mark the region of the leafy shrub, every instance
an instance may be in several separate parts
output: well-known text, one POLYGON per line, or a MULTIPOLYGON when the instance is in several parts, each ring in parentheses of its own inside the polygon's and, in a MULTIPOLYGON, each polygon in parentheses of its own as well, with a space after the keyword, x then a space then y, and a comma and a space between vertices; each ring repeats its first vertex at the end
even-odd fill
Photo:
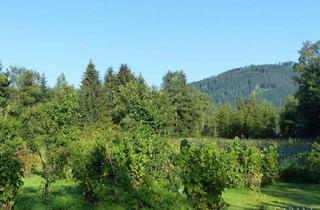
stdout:
POLYGON ((143 182, 141 182, 140 186, 131 193, 131 203, 129 203, 132 209, 178 209, 180 208, 181 200, 179 196, 175 193, 163 187, 167 184, 163 183, 162 183, 155 180, 151 177, 147 176, 148 177, 144 177, 143 182))
POLYGON ((310 177, 311 181, 320 183, 320 144, 318 143, 314 143, 312 146, 312 150, 308 153, 306 155, 307 170, 310 177))
POLYGON ((299 153, 283 161, 281 165, 280 176, 281 181, 288 182, 296 182, 294 183, 301 182, 318 182, 319 180, 319 166, 320 161, 319 159, 320 155, 319 144, 315 142, 312 146, 311 150, 309 152, 305 152, 299 153))
POLYGON ((19 156, 17 155, 20 143, 20 139, 17 132, 19 125, 16 119, 8 116, 2 116, 0 112, 0 208, 10 209, 13 203, 18 190, 23 184, 22 180, 23 174, 23 165, 19 159, 19 156))
POLYGON ((108 161, 107 151, 103 141, 98 139, 91 139, 89 142, 86 138, 77 142, 77 145, 73 145, 72 157, 70 162, 70 166, 72 170, 72 173, 75 179, 80 182, 80 187, 84 190, 84 194, 85 198, 89 203, 93 203, 97 201, 101 200, 101 195, 105 188, 105 184, 109 181, 113 180, 115 175, 112 171, 111 167, 111 163, 113 160, 108 161))
POLYGON ((133 203, 131 208, 141 209, 146 208, 157 209, 159 208, 172 209, 178 196, 178 187, 176 176, 176 169, 173 164, 173 157, 172 149, 168 144, 165 139, 159 138, 158 136, 138 131, 118 139, 111 146, 113 154, 117 162, 117 178, 122 186, 131 192, 133 203))
POLYGON ((6 209, 10 209, 11 205, 14 200, 19 188, 22 186, 23 182, 22 183, 23 172, 22 167, 23 167, 21 163, 16 157, 16 155, 12 153, 0 152, 0 210, 2 206, 6 206, 6 209))
POLYGON ((260 187, 260 186, 262 179, 262 175, 261 160, 260 151, 255 147, 251 145, 244 144, 240 144, 240 143, 239 139, 235 139, 232 143, 227 145, 226 149, 226 153, 235 155, 234 156, 234 157, 238 163, 238 173, 240 174, 242 182, 238 182, 238 186, 242 183, 245 187, 253 190, 260 187))
POLYGON ((185 192, 188 198, 192 201, 193 205, 196 209, 218 209, 225 205, 221 196, 224 189, 233 186, 234 178, 238 176, 238 171, 230 169, 230 164, 232 160, 228 154, 223 152, 217 145, 213 144, 190 145, 186 139, 181 142, 181 176, 185 192))
POLYGON ((263 175, 262 180, 262 184, 271 184, 276 182, 279 178, 279 165, 278 161, 279 155, 277 149, 277 145, 273 144, 270 145, 262 150, 262 169, 263 175))

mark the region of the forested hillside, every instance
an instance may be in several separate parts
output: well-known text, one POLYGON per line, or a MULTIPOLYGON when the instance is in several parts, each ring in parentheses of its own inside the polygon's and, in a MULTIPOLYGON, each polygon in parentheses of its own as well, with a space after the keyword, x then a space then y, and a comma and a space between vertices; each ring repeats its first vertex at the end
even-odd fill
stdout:
POLYGON ((251 94, 258 100, 267 100, 278 106, 282 105, 286 97, 295 93, 297 89, 296 85, 292 81, 292 77, 294 77, 295 73, 292 68, 293 64, 292 62, 285 62, 287 63, 260 65, 253 65, 241 68, 234 69, 212 77, 199 81, 190 84, 202 92, 207 94, 218 104, 229 103, 235 105, 238 97, 242 97, 246 100, 251 94))

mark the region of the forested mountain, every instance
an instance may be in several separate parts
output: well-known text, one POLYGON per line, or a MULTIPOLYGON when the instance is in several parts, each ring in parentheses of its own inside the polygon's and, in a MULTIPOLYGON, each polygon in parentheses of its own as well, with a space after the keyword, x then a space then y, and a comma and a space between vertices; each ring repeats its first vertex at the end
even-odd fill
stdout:
POLYGON ((297 86, 293 83, 292 79, 295 75, 292 62, 284 62, 286 63, 259 65, 252 65, 227 71, 221 74, 199 81, 190 84, 202 92, 208 94, 217 104, 230 103, 235 106, 238 97, 242 97, 246 100, 251 94, 258 100, 267 100, 278 106, 282 105, 285 99, 288 95, 292 95, 297 91, 297 86))

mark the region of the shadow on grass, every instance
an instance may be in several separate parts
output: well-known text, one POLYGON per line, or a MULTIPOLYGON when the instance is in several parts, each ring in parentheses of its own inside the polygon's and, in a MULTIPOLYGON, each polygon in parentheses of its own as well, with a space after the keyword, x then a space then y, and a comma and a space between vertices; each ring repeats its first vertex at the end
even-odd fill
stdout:
POLYGON ((24 181, 25 182, 24 186, 20 189, 15 202, 14 207, 15 210, 79 210, 84 210, 91 209, 95 210, 116 209, 125 209, 121 203, 117 203, 112 200, 112 196, 106 196, 106 198, 109 198, 108 201, 99 202, 93 205, 86 203, 83 196, 83 192, 79 186, 74 181, 70 181, 64 180, 55 182, 50 186, 49 201, 48 205, 45 205, 42 195, 43 180, 39 176, 34 176, 24 181))
POLYGON ((43 200, 42 193, 42 188, 41 179, 35 179, 30 183, 26 183, 26 185, 21 188, 17 196, 15 203, 15 209, 22 210, 33 209, 37 210, 48 209, 88 209, 83 200, 82 196, 82 192, 75 183, 69 184, 60 182, 53 184, 50 189, 49 200, 49 204, 46 206, 43 200))
POLYGON ((271 186, 262 189, 263 194, 265 194, 274 198, 269 206, 280 207, 292 207, 296 208, 298 207, 319 208, 320 206, 320 185, 304 184, 291 184, 285 183, 287 184, 280 184, 276 186, 278 187, 271 186))

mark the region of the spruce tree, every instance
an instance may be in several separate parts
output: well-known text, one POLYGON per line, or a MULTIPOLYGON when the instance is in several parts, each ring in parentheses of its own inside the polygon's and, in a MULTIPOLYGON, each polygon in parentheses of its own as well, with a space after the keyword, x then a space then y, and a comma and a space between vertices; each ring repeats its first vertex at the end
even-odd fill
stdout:
POLYGON ((102 108, 103 102, 103 97, 102 86, 99 78, 99 74, 97 70, 95 69, 95 65, 90 61, 84 74, 81 83, 79 94, 79 109, 82 121, 82 123, 86 124, 90 124, 95 123, 101 120, 103 107, 102 108))
POLYGON ((119 82, 121 85, 125 85, 130 82, 134 80, 135 80, 135 76, 134 75, 131 71, 131 70, 127 64, 121 64, 118 74, 118 78, 119 82))
POLYGON ((1 62, 0 65, 0 108, 1 108, 5 107, 8 102, 10 94, 10 82, 8 73, 2 72, 1 62))

